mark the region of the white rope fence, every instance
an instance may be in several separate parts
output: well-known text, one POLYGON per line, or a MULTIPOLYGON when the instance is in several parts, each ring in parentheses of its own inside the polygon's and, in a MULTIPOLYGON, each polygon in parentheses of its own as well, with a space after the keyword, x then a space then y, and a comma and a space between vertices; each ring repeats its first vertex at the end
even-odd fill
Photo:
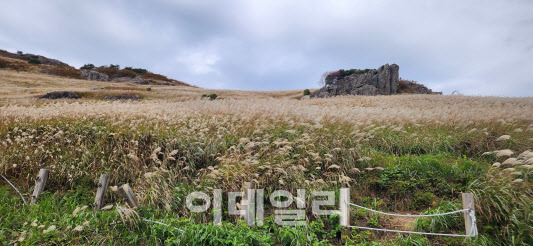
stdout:
POLYGON ((449 212, 433 214, 422 214, 418 215, 389 213, 375 210, 352 203, 348 200, 350 196, 349 189, 343 188, 341 191, 340 203, 341 207, 340 211, 341 217, 341 225, 351 228, 379 231, 389 232, 404 233, 426 235, 461 237, 474 237, 478 234, 476 222, 475 212, 473 208, 473 195, 470 193, 463 193, 463 205, 464 209, 449 212), (355 207, 376 213, 389 216, 406 217, 413 217, 417 218, 424 217, 432 217, 450 215, 460 213, 464 213, 465 225, 465 232, 468 234, 457 234, 439 233, 425 232, 411 231, 388 229, 377 228, 358 226, 353 226, 349 225, 349 218, 350 212, 349 206, 355 207))
POLYGON ((348 201, 348 204, 356 207, 370 211, 377 213, 391 216, 406 217, 429 217, 440 216, 458 213, 469 211, 469 209, 463 209, 455 211, 443 213, 435 214, 424 214, 418 215, 404 214, 400 214, 388 213, 375 210, 361 206, 356 204, 350 203, 348 201))
MULTIPOLYGON (((471 218, 475 226, 475 215, 471 209, 463 209, 444 213, 432 214, 410 215, 412 214, 400 214, 388 213, 371 209, 355 204, 349 202, 346 204, 353 206, 366 210, 377 213, 390 216, 405 217, 431 217, 449 215, 468 211, 471 218)), ((459 234, 434 233, 428 232, 407 231, 399 230, 386 229, 366 227, 356 226, 347 226, 353 228, 371 230, 390 232, 405 233, 415 234, 428 235, 444 236, 465 237, 469 237, 473 234, 473 230, 477 227, 472 225, 471 230, 469 235, 459 234)))
POLYGON ((4 179, 5 179, 6 182, 15 189, 18 194, 19 194, 23 201, 26 206, 27 203, 24 197, 21 193, 15 186, 15 185, 12 184, 4 175, 0 174, 0 176, 4 179))

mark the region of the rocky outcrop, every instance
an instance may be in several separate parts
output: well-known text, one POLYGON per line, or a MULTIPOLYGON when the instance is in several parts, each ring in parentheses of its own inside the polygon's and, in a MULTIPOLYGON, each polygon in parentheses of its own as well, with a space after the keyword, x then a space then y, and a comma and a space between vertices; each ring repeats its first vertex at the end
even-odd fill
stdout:
POLYGON ((75 92, 69 91, 56 91, 54 92, 50 92, 38 98, 43 99, 60 99, 64 98, 69 99, 77 99, 81 97, 75 92))
POLYGON ((107 81, 109 80, 109 76, 106 74, 91 70, 81 70, 80 74, 82 78, 84 78, 88 80, 97 81, 107 81))
POLYGON ((358 70, 352 71, 353 73, 349 75, 340 75, 334 79, 331 83, 327 83, 327 85, 311 94, 311 97, 328 97, 340 95, 388 95, 397 94, 399 79, 399 66, 395 64, 386 64, 377 69, 363 70, 358 70))

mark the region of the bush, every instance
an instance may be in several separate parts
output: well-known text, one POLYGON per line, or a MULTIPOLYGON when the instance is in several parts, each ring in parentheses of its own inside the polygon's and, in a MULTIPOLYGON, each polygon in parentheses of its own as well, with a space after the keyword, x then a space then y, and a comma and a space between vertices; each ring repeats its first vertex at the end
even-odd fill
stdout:
POLYGON ((303 93, 304 96, 310 95, 311 94, 309 89, 305 89, 303 93))
POLYGON ((50 92, 38 98, 43 99, 59 99, 63 98, 72 99, 77 99, 81 97, 75 92, 69 91, 56 91, 54 92, 50 92))
POLYGON ((124 69, 133 71, 134 72, 139 74, 143 74, 148 73, 148 70, 146 69, 141 68, 125 67, 124 69))
POLYGON ((82 69, 94 69, 95 67, 95 65, 93 64, 86 64, 81 67, 79 68, 82 69))
POLYGON ((145 79, 159 80, 166 81, 172 81, 172 80, 163 75, 151 73, 152 72, 148 72, 144 74, 143 73, 142 78, 145 79))
POLYGON ((334 83, 338 80, 350 75, 355 74, 363 74, 371 71, 374 69, 350 69, 348 70, 340 69, 336 71, 326 72, 321 76, 320 84, 325 85, 330 85, 334 83))
POLYGON ((68 66, 45 66, 41 71, 42 73, 59 76, 72 78, 81 79, 80 71, 75 68, 68 66))
POLYGON ((11 60, 7 60, 0 58, 0 69, 4 68, 13 69, 18 71, 25 70, 29 68, 29 66, 27 63, 21 62, 16 62, 11 60))
POLYGON ((436 202, 437 197, 432 193, 430 192, 424 192, 424 193, 420 195, 414 200, 413 205, 414 209, 420 209, 429 207, 436 202))
POLYGON ((17 51, 18 56, 19 55, 23 55, 23 52, 19 50, 20 51, 17 51))
POLYGON ((28 63, 33 64, 37 64, 38 65, 42 63, 40 60, 34 59, 30 59, 28 62, 28 63))
POLYGON ((8 62, 4 60, 0 60, 0 69, 3 68, 8 68, 9 64, 8 62))
POLYGON ((116 64, 117 65, 112 64, 111 63, 109 67, 113 69, 119 70, 120 69, 120 65, 116 64))
POLYGON ((145 89, 148 91, 152 91, 152 89, 153 88, 149 87, 145 89))
POLYGON ((203 94, 202 97, 205 98, 209 98, 211 100, 215 100, 218 96, 217 94, 213 93, 211 94, 203 94))

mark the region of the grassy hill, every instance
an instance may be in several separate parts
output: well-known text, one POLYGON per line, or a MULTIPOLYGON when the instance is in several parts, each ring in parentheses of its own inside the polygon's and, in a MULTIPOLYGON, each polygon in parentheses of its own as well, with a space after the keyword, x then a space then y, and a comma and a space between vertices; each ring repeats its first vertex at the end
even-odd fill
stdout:
MULTIPOLYGON (((531 245, 533 232, 533 193, 532 189, 533 133, 533 98, 508 98, 429 95, 359 96, 298 100, 304 91, 254 91, 212 90, 180 85, 129 85, 125 82, 93 81, 42 74, 37 65, 4 58, 12 64, 24 64, 25 69, 5 68, 0 70, 0 172, 12 182, 28 201, 39 169, 46 168, 52 171, 46 189, 36 205, 28 207, 6 181, 0 181, 0 243, 25 245, 46 244, 78 244, 149 245, 154 244, 195 245, 330 245, 531 245), (235 216, 224 214, 222 226, 213 226, 211 213, 193 213, 185 207, 185 197, 193 191, 211 192, 221 188, 227 202, 227 191, 239 191, 244 182, 251 182, 267 194, 282 188, 296 195, 297 189, 338 191, 342 187, 350 187, 352 202, 381 211, 409 214, 446 212, 461 208, 460 192, 474 192, 479 235, 476 239, 399 234, 340 228, 337 215, 318 216, 311 213, 311 196, 305 198, 307 226, 282 228, 274 223, 273 207, 265 200, 265 222, 264 226, 248 227, 235 216), (95 213, 92 210, 98 179, 101 173, 110 174, 110 184, 105 203, 113 207, 95 213), (141 204, 140 208, 130 209, 115 189, 123 183, 129 183, 141 204), (47 100, 37 98, 51 91, 75 91, 81 95, 80 99, 47 100), (105 95, 138 94, 143 100, 106 100, 105 95), (213 93, 218 95, 217 100, 207 100, 201 96, 213 93)), ((382 228, 465 234, 462 214, 430 219, 399 219, 352 208, 351 223, 355 225, 382 228)))
POLYGON ((97 67, 92 64, 87 64, 78 69, 60 61, 42 56, 31 54, 26 54, 20 51, 16 54, 4 50, 0 50, 0 69, 8 69, 18 71, 34 72, 74 79, 84 79, 81 71, 90 71, 107 76, 105 81, 115 81, 130 82, 135 81, 136 78, 143 81, 143 84, 164 85, 191 86, 184 82, 169 78, 163 75, 150 72, 148 70, 140 68, 126 67, 121 69, 119 65, 115 65, 101 66, 97 67))

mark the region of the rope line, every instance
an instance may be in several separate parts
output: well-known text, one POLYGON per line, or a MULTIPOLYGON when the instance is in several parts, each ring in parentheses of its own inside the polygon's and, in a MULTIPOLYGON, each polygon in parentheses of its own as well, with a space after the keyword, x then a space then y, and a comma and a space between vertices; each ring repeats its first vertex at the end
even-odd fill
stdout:
POLYGON ((370 230, 390 232, 405 233, 427 235, 445 236, 460 237, 469 237, 472 235, 477 235, 477 228, 475 214, 474 210, 470 209, 470 208, 453 211, 444 213, 434 214, 413 215, 409 214, 400 214, 388 213, 368 208, 355 204, 349 202, 345 202, 349 205, 357 207, 366 210, 385 215, 403 217, 431 217, 447 215, 459 213, 468 211, 468 215, 469 215, 472 221, 472 225, 469 235, 459 234, 436 233, 426 232, 409 231, 388 229, 374 228, 369 227, 353 226, 346 226, 352 228, 370 230))
POLYGON ((395 230, 387 229, 373 228, 367 227, 353 226, 349 226, 347 227, 353 228, 371 230, 382 231, 389 232, 408 233, 413 234, 432 235, 440 236, 444 236, 463 237, 469 237, 469 235, 455 234, 435 233, 421 232, 411 231, 395 230))
POLYGON ((24 197, 18 189, 3 175, 1 173, 0 176, 1 176, 15 189, 22 199, 25 205, 27 204, 27 203, 24 197))
POLYGON ((463 209, 455 211, 443 213, 435 214, 428 214, 418 215, 404 214, 400 214, 388 213, 375 210, 361 206, 356 204, 350 203, 348 201, 348 204, 356 207, 370 211, 377 213, 391 216, 406 217, 430 217, 448 215, 468 211, 471 209, 463 209))

